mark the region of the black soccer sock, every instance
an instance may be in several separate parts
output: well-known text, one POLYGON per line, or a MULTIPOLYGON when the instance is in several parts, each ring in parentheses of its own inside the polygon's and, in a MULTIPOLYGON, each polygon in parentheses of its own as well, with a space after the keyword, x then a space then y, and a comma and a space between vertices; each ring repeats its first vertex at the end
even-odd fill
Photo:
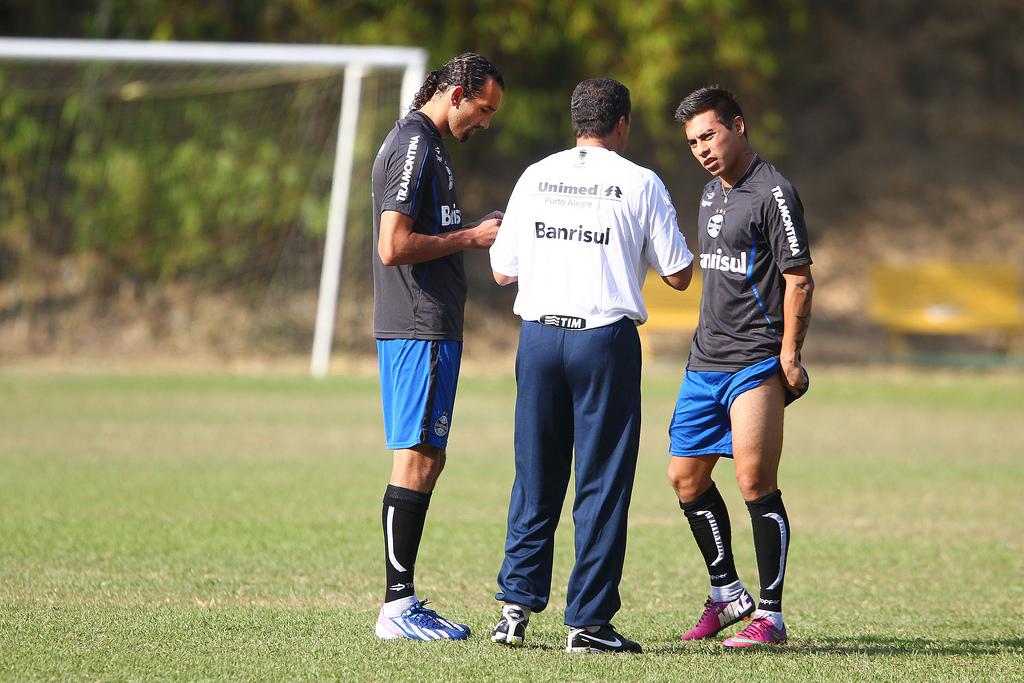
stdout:
POLYGON ((777 491, 746 503, 751 518, 755 551, 758 567, 760 583, 760 597, 758 607, 763 610, 782 611, 782 596, 788 550, 791 537, 788 518, 782 499, 781 491, 777 491))
POLYGON ((725 586, 738 580, 731 545, 731 527, 726 505, 713 481, 711 487, 694 500, 680 505, 685 514, 696 542, 704 558, 712 586, 725 586))
POLYGON ((384 495, 382 510, 382 522, 385 545, 385 563, 387 584, 384 601, 388 602, 414 595, 414 569, 427 511, 429 505, 430 495, 389 484, 384 495))

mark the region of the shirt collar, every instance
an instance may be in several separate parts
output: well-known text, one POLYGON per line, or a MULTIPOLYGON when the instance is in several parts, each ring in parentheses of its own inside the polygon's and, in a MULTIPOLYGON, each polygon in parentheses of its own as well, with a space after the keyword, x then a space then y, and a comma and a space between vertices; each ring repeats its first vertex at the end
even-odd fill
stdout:
POLYGON ((753 172, 760 164, 762 160, 758 154, 754 152, 754 155, 745 171, 738 181, 730 188, 726 191, 720 177, 719 179, 720 189, 724 194, 730 193, 745 182, 753 172))
POLYGON ((421 111, 415 110, 409 113, 406 118, 412 118, 417 117, 421 119, 437 137, 440 137, 440 132, 430 117, 421 111))

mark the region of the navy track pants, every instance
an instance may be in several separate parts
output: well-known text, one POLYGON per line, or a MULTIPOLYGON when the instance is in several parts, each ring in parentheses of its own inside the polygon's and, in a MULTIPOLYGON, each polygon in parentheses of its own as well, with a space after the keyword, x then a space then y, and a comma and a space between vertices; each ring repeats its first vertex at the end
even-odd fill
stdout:
POLYGON ((574 332, 527 321, 522 324, 516 363, 517 394, 515 418, 515 476, 509 508, 505 556, 498 578, 497 600, 522 604, 537 612, 546 608, 550 592, 555 531, 567 489, 575 444, 576 496, 573 510, 576 561, 568 582, 565 624, 577 627, 609 623, 620 606, 619 586, 626 547, 627 519, 638 454, 641 416, 640 392, 641 352, 635 324, 627 318, 607 326, 574 332))

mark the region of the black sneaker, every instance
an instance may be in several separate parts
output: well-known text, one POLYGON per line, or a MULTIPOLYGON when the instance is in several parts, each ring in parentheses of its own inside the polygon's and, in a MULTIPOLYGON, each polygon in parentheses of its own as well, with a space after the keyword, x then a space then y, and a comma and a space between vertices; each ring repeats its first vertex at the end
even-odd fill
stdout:
POLYGON ((617 632, 611 624, 581 628, 572 628, 567 639, 567 652, 622 653, 622 652, 641 653, 642 649, 639 643, 627 639, 617 632))
POLYGON ((505 604, 502 609, 502 614, 492 633, 492 642, 514 646, 522 645, 525 637, 525 629, 529 622, 529 614, 518 605, 505 604))

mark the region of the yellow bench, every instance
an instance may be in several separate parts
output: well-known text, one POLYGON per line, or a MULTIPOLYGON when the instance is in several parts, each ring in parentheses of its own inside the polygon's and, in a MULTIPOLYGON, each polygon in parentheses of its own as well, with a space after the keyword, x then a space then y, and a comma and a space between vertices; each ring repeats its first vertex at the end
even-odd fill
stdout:
POLYGON ((685 291, 680 292, 667 285, 655 271, 649 269, 642 292, 648 312, 648 321, 638 328, 645 355, 649 354, 651 349, 651 333, 668 332, 676 333, 688 343, 691 338, 698 321, 702 288, 702 282, 700 270, 695 266, 693 277, 689 286, 685 291))
POLYGON ((997 332, 1003 335, 1005 348, 1009 348, 1011 334, 1024 328, 1024 316, 1021 305, 1021 275, 1017 269, 1007 264, 965 264, 935 262, 913 265, 884 265, 873 268, 870 274, 870 289, 869 312, 872 318, 887 329, 892 344, 910 334, 931 335, 955 335, 997 332))

